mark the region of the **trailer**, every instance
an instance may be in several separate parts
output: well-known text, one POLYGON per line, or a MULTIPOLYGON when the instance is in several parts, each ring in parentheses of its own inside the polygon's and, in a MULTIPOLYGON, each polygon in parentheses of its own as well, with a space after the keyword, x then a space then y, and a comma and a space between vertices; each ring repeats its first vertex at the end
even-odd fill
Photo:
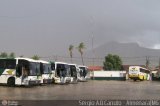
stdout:
POLYGON ((92 74, 91 79, 96 80, 126 80, 126 71, 93 71, 92 74))

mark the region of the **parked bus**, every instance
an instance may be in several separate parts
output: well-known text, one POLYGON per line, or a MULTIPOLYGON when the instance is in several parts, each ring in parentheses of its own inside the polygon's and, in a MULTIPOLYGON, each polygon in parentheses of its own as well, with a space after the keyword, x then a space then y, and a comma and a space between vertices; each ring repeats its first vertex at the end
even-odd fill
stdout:
POLYGON ((150 70, 147 69, 139 66, 130 66, 129 69, 129 78, 135 80, 133 81, 139 80, 143 81, 144 80, 149 80, 150 78, 150 70))
POLYGON ((77 83, 78 81, 78 74, 77 65, 75 64, 69 64, 70 68, 71 76, 71 83, 77 83))
POLYGON ((88 72, 88 68, 85 66, 79 65, 78 68, 80 69, 79 72, 80 76, 78 78, 79 81, 87 81, 87 79, 88 75, 87 77, 88 72))
POLYGON ((53 77, 53 74, 51 68, 51 64, 49 62, 41 60, 38 60, 36 61, 40 63, 40 70, 42 78, 41 80, 41 84, 47 84, 52 83, 53 79, 52 81, 53 77))
POLYGON ((8 86, 23 85, 27 86, 34 85, 39 85, 40 83, 41 76, 40 73, 40 63, 39 63, 32 59, 26 58, 15 58, 11 59, 5 58, 7 59, 0 59, 0 83, 3 84, 7 84, 8 86))
POLYGON ((54 81, 56 84, 61 84, 70 83, 71 79, 70 67, 67 63, 63 62, 51 62, 51 67, 54 74, 55 72, 54 81))

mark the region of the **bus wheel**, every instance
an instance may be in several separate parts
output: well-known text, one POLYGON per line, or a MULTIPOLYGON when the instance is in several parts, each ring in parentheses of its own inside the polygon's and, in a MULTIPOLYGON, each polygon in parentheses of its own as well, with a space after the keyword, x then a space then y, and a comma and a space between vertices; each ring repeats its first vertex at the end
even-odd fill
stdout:
POLYGON ((11 87, 15 86, 15 78, 12 77, 8 79, 7 84, 7 85, 11 87))

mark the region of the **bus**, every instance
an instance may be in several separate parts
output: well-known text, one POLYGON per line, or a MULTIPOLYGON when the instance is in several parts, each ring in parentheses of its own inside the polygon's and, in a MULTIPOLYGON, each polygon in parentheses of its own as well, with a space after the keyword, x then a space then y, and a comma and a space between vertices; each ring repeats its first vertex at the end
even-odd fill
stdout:
POLYGON ((70 68, 71 76, 71 83, 77 83, 78 81, 78 74, 77 65, 75 64, 69 64, 70 68))
POLYGON ((143 67, 137 66, 130 66, 129 69, 129 78, 134 80, 134 81, 138 80, 142 81, 145 80, 149 80, 150 78, 150 70, 147 69, 143 67))
POLYGON ((88 71, 88 67, 87 66, 79 65, 78 68, 79 68, 79 72, 80 76, 79 75, 78 80, 84 82, 82 81, 87 81, 87 79, 88 75, 87 77, 88 71))
POLYGON ((51 62, 51 68, 54 74, 54 83, 59 84, 61 84, 70 83, 71 79, 70 67, 67 63, 63 62, 51 62))
POLYGON ((38 60, 36 61, 40 63, 40 72, 42 77, 41 82, 41 84, 51 84, 53 80, 52 81, 53 77, 53 74, 51 68, 51 64, 49 62, 42 60, 38 60))
POLYGON ((32 59, 28 58, 15 58, 11 59, 7 58, 2 58, 4 59, 0 59, 0 84, 7 84, 8 86, 23 85, 27 86, 34 85, 39 85, 40 83, 41 76, 40 71, 40 63, 39 63, 32 59))

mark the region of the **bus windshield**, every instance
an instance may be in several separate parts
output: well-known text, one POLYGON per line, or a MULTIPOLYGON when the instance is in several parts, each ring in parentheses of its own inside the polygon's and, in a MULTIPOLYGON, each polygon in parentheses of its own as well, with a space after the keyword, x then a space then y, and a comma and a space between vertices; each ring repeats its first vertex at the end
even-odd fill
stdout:
POLYGON ((76 77, 77 75, 77 71, 76 66, 72 65, 70 65, 71 75, 72 77, 76 77))
POLYGON ((81 72, 81 76, 85 76, 84 77, 87 75, 87 71, 86 67, 78 67, 84 72, 81 72))
POLYGON ((70 76, 71 75, 70 66, 67 64, 65 64, 65 66, 66 76, 70 76))
POLYGON ((68 68, 67 67, 65 64, 57 64, 57 69, 56 70, 58 78, 59 77, 66 77, 68 68))
POLYGON ((49 64, 43 64, 43 72, 44 74, 48 74, 51 73, 51 65, 49 64))
POLYGON ((139 68, 135 67, 130 67, 129 69, 129 73, 132 74, 138 74, 139 72, 139 68))
POLYGON ((40 63, 36 63, 36 73, 37 75, 41 75, 40 68, 40 63))
POLYGON ((30 75, 33 76, 40 75, 40 63, 36 63, 32 62, 30 64, 30 75))
POLYGON ((34 62, 30 63, 30 75, 36 76, 37 75, 36 72, 36 63, 32 63, 34 62))

